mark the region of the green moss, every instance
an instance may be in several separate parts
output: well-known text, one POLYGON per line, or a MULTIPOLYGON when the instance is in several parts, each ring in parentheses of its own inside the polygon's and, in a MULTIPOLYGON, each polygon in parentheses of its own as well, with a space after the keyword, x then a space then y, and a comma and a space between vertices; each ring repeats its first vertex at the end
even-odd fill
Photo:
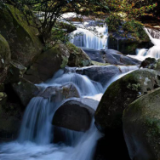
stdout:
POLYGON ((101 63, 96 61, 92 61, 93 66, 94 65, 103 66, 111 65, 108 63, 101 63))
POLYGON ((62 57, 62 63, 60 67, 63 68, 65 68, 68 62, 68 58, 63 56, 62 57))

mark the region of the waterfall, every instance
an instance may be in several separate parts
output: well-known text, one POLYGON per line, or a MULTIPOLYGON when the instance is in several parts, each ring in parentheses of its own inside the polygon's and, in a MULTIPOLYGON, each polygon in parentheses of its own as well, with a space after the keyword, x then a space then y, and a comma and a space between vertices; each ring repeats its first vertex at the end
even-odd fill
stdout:
POLYGON ((149 57, 153 58, 158 59, 160 58, 160 30, 159 32, 157 31, 151 30, 153 29, 144 28, 144 29, 149 37, 151 41, 154 45, 154 46, 149 49, 141 48, 143 49, 137 49, 136 52, 136 56, 132 55, 128 55, 129 57, 137 59, 142 61, 149 57))
MULTIPOLYGON (((41 97, 34 97, 30 102, 27 107, 24 115, 19 137, 17 141, 9 143, 4 144, 0 144, 0 158, 3 160, 54 160, 52 159, 59 160, 92 160, 93 158, 94 152, 96 145, 98 139, 102 136, 96 128, 93 120, 89 130, 85 132, 80 132, 74 131, 51 125, 52 118, 55 112, 61 104, 68 100, 63 99, 63 101, 59 102, 54 102, 49 99, 45 99, 41 97), (54 138, 54 129, 58 129, 62 133, 65 138, 64 142, 59 144, 53 143, 54 138)), ((53 78, 44 83, 37 85, 44 88, 51 86, 59 86, 69 82, 75 85, 79 91, 81 96, 91 98, 93 99, 100 94, 100 98, 103 95, 104 89, 98 82, 92 81, 87 77, 82 75, 77 74, 75 68, 69 68, 65 70, 59 70, 53 77, 53 78)), ((136 67, 121 67, 121 73, 136 69, 136 67)), ((115 75, 114 80, 107 83, 110 84, 114 81, 123 76, 124 74, 119 75, 115 75)))
POLYGON ((153 38, 151 34, 149 32, 147 28, 144 28, 144 29, 149 37, 152 43, 156 46, 160 46, 160 39, 153 38))
MULTIPOLYGON (((78 29, 71 34, 71 38, 70 42, 79 47, 83 47, 93 49, 99 50, 102 49, 106 49, 107 47, 107 28, 106 26, 102 27, 97 27, 99 26, 95 27, 94 27, 95 29, 95 31, 91 32, 90 30, 91 28, 86 29, 82 28, 76 28, 78 29)), ((94 30, 94 29, 91 29, 93 30, 94 30)))

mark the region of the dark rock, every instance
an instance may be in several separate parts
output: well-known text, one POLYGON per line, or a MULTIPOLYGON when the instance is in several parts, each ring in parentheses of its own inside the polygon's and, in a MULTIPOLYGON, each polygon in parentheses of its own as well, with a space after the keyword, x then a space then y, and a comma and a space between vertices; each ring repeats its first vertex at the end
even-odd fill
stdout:
POLYGON ((160 89, 158 88, 157 90, 153 91, 148 94, 141 97, 132 103, 124 110, 123 115, 123 125, 125 141, 126 141, 129 153, 131 159, 142 160, 159 160, 160 158, 160 154, 159 149, 160 151, 160 144, 159 146, 160 140, 160 108, 159 103, 160 89))
POLYGON ((91 123, 94 112, 94 110, 88 106, 78 101, 74 100, 70 100, 66 102, 61 106, 59 107, 55 113, 54 118, 53 116, 52 124, 57 126, 66 128, 71 130, 80 131, 84 132, 90 128, 91 123))
POLYGON ((106 84, 111 78, 117 74, 120 74, 121 73, 120 69, 116 66, 110 65, 106 66, 98 66, 88 67, 77 69, 76 70, 77 73, 88 76, 91 80, 99 82, 104 86, 106 85, 106 84))
POLYGON ((159 72, 157 72, 153 70, 145 69, 140 69, 142 70, 137 70, 132 72, 116 81, 111 84, 106 91, 103 96, 96 111, 95 116, 96 124, 99 130, 106 132, 108 127, 109 128, 120 128, 122 125, 122 118, 123 110, 140 95, 147 93, 149 91, 154 89, 160 85, 160 83, 159 76, 160 76, 159 72))
POLYGON ((153 69, 156 67, 154 66, 156 62, 156 59, 154 58, 149 58, 151 57, 147 58, 143 61, 142 62, 140 66, 140 68, 143 67, 141 68, 146 68, 153 69))
POLYGON ((34 84, 26 80, 27 79, 20 78, 19 82, 17 83, 13 83, 12 86, 15 93, 19 98, 22 104, 26 107, 30 100, 38 94, 40 90, 39 89, 39 88, 34 85, 34 84))

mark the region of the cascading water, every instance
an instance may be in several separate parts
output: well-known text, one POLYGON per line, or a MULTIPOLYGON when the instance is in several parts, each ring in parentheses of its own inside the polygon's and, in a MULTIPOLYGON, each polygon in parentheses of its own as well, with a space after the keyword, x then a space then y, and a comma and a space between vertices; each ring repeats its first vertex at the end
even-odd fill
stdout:
POLYGON ((76 28, 78 29, 71 34, 71 38, 70 42, 79 47, 83 47, 93 49, 99 50, 102 49, 106 49, 107 47, 107 35, 108 31, 107 26, 99 27, 97 26, 91 29, 91 28, 86 29, 82 28, 76 28), (93 30, 94 30, 93 32, 89 31, 90 29, 93 30), (96 32, 94 33, 95 30, 96 32), (99 35, 96 35, 97 34, 99 35))
MULTIPOLYGON (((59 107, 62 102, 58 103, 49 101, 49 99, 45 99, 41 97, 35 97, 29 103, 25 112, 19 137, 17 141, 0 145, 0 158, 3 160, 53 160, 53 159, 60 160, 92 160, 94 151, 96 144, 97 140, 102 136, 98 131, 93 122, 89 130, 84 133, 68 130, 69 129, 60 128, 66 138, 66 143, 58 144, 51 143, 53 140, 54 136, 53 132, 54 126, 51 125, 51 121, 56 109, 59 107)), ((92 82, 88 77, 80 75, 75 73, 75 69, 68 69, 68 71, 61 70, 57 72, 53 78, 49 80, 45 83, 38 85, 44 88, 51 86, 56 86, 62 85, 69 82, 73 83, 79 90, 81 96, 88 96, 93 97, 99 94, 103 94, 104 90, 101 85, 97 82, 92 82), (91 92, 90 94, 89 89, 91 92)), ((122 67, 122 72, 126 72, 129 70, 133 70, 133 68, 126 69, 122 67)), ((115 75, 114 80, 118 80, 119 75, 115 75)))
MULTIPOLYGON (((160 36, 155 36, 155 31, 152 32, 152 29, 144 28, 144 29, 149 37, 151 41, 154 45, 154 46, 149 49, 144 49, 146 48, 141 49, 137 49, 136 52, 136 56, 131 55, 127 55, 129 56, 136 59, 143 61, 145 59, 149 57, 159 59, 160 57, 160 39, 156 39, 159 38, 160 38, 160 36), (153 38, 152 36, 153 34, 153 38)), ((160 33, 160 32, 157 31, 156 33, 159 33, 159 34, 160 35, 160 33)))

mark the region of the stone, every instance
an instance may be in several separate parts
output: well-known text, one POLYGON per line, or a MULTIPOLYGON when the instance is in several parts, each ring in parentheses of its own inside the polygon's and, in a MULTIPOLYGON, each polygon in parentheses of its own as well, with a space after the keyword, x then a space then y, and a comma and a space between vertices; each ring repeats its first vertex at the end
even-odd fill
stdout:
POLYGON ((123 114, 123 128, 125 140, 128 148, 129 154, 131 159, 142 160, 159 160, 160 158, 160 151, 159 153, 160 147, 160 109, 159 102, 160 92, 160 88, 157 89, 141 97, 130 104, 128 106, 124 111, 123 114))
POLYGON ((23 106, 26 107, 31 99, 36 96, 39 92, 40 91, 38 87, 37 87, 32 83, 23 78, 20 78, 19 81, 20 82, 14 83, 12 85, 13 90, 15 93, 19 98, 23 106))
POLYGON ((55 113, 54 118, 53 116, 52 124, 61 127, 66 128, 71 130, 83 132, 87 131, 90 127, 94 112, 94 110, 88 106, 78 101, 74 100, 69 100, 60 106, 55 113))
POLYGON ((160 73, 156 71, 147 69, 141 69, 132 72, 128 74, 114 82, 108 87, 101 100, 95 114, 96 126, 97 124, 98 129, 102 131, 102 132, 106 132, 108 128, 113 129, 119 128, 122 127, 122 118, 123 110, 131 103, 140 96, 147 93, 149 91, 153 90, 158 87, 160 86, 160 78, 159 80, 160 73))
POLYGON ((45 81, 52 77, 59 69, 63 68, 67 65, 70 54, 67 48, 63 43, 59 42, 57 42, 53 47, 40 55, 36 58, 34 62, 26 72, 24 76, 25 78, 34 83, 40 83, 45 81))

